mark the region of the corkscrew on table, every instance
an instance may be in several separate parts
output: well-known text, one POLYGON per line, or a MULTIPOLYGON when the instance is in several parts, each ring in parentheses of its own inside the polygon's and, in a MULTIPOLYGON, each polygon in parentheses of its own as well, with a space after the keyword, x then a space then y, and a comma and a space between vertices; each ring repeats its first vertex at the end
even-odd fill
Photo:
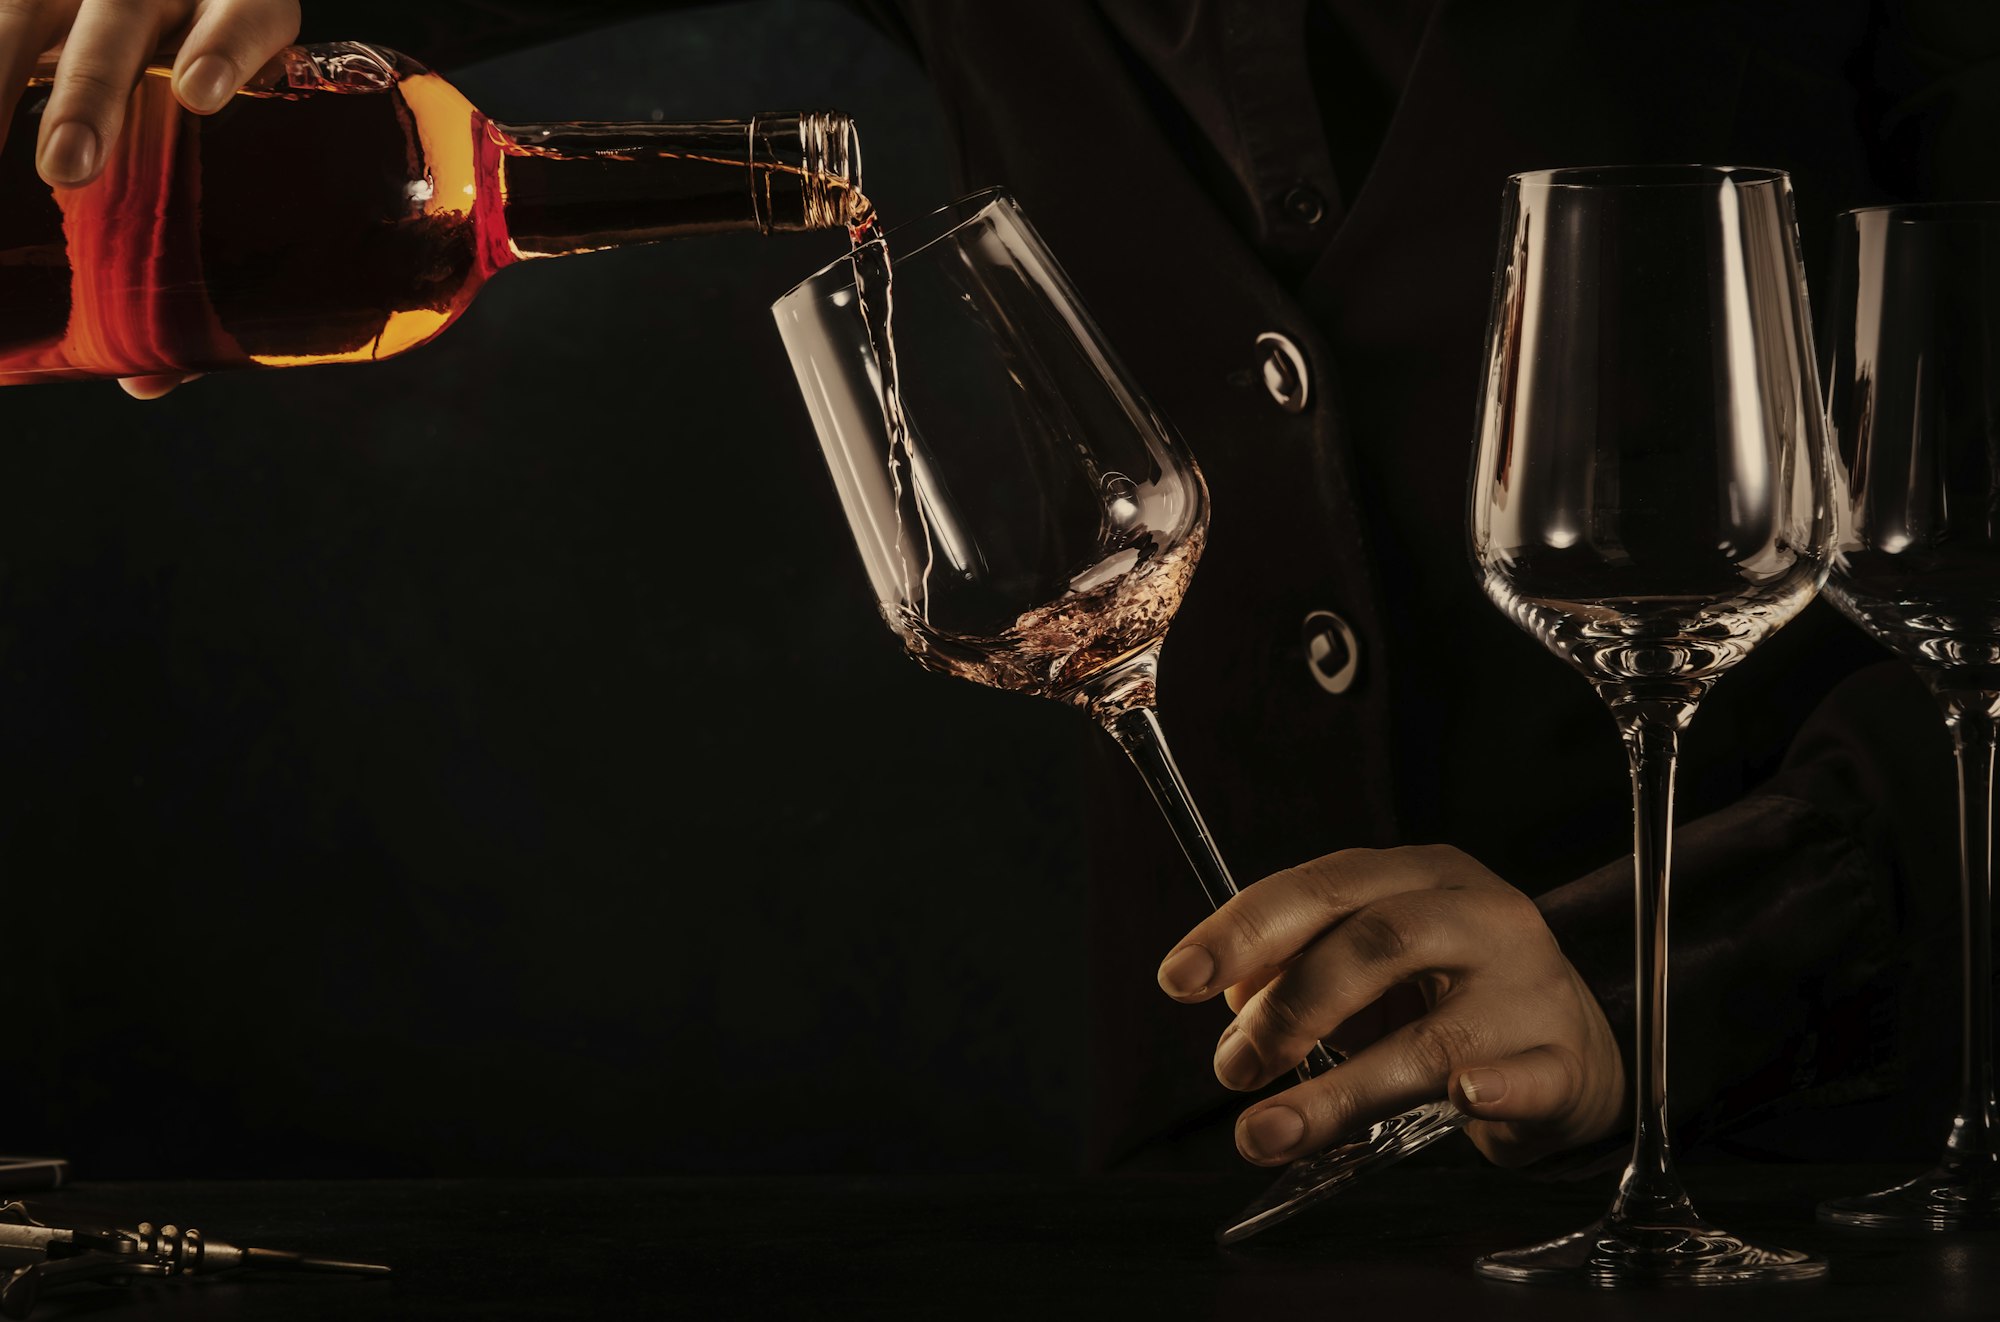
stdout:
POLYGON ((27 1318, 44 1291, 88 1283, 129 1284, 137 1279, 205 1275, 245 1268, 319 1272, 378 1277, 390 1274, 388 1266, 315 1257, 289 1251, 242 1247, 209 1238, 197 1229, 141 1222, 135 1228, 55 1225, 39 1219, 23 1202, 0 1204, 0 1304, 0 1318, 27 1318))

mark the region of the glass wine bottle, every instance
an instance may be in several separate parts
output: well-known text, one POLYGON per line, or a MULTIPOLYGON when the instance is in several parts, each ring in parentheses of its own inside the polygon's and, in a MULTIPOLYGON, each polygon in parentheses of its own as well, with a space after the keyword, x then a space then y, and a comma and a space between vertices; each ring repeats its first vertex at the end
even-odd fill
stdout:
POLYGON ((453 324, 493 273, 517 262, 705 233, 841 228, 867 216, 853 123, 838 113, 786 113, 732 122, 497 124, 442 78, 402 54, 369 44, 336 43, 288 48, 218 114, 196 117, 176 102, 166 68, 148 68, 134 94, 125 126, 99 179, 80 190, 52 189, 37 176, 33 158, 49 83, 45 68, 31 82, 0 151, 0 385, 374 360, 414 349, 453 324))

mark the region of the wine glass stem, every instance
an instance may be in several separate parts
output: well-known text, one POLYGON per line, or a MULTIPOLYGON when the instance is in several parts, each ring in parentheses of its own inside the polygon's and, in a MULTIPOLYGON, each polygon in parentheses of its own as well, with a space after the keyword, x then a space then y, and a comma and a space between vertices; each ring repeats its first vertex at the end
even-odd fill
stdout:
POLYGON ((1993 945, 1992 914, 1994 779, 1997 728, 1993 709, 2000 694, 1972 692, 1941 694, 1954 744, 1958 773, 1962 893, 1963 1041, 1960 1103, 1947 1145, 1947 1160, 1992 1162, 1996 1155, 1993 1043, 1993 945))
POLYGON ((1190 863, 1213 908, 1221 908, 1238 890, 1210 831, 1197 808, 1167 744, 1155 709, 1149 705, 1102 713, 1102 723, 1137 768, 1190 863))
POLYGON ((1673 1166, 1667 1119, 1668 902, 1672 847, 1672 816, 1679 726, 1686 721, 1685 710, 1659 710, 1652 704, 1638 704, 1616 712, 1628 754, 1634 796, 1635 926, 1635 993, 1636 1029, 1632 1070, 1636 1114, 1633 1152, 1610 1215, 1613 1221, 1652 1222, 1689 1216, 1692 1209, 1673 1166))
MULTIPOLYGON (((1154 706, 1107 702, 1093 707, 1091 712, 1126 753, 1139 772, 1187 858, 1211 904, 1219 909, 1238 891, 1211 832, 1197 808, 1167 744, 1154 706)), ((1317 1042, 1299 1068, 1300 1077, 1311 1077, 1339 1064, 1342 1057, 1317 1042)))

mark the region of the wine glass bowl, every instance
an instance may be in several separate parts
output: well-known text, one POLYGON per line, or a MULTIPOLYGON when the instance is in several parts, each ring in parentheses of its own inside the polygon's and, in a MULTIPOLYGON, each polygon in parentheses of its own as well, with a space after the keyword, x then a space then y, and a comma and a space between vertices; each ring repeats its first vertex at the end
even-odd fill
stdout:
POLYGON ((1875 1229, 1945 1231, 2000 1228, 2000 1149, 1994 1092, 1991 919, 1994 757, 2000 706, 2000 203, 1952 203, 1866 208, 1842 216, 1832 286, 1829 418, 1841 488, 1836 558, 1827 593, 1839 611, 1914 667, 1939 703, 1958 758, 1964 991, 1959 1106, 1937 1166, 1892 1189, 1821 1203, 1823 1221, 1875 1229))
POLYGON ((1471 551, 1484 590, 1497 607, 1613 698, 1622 693, 1700 694, 1813 597, 1827 570, 1820 524, 1826 485, 1819 448, 1799 444, 1818 427, 1811 373, 1796 367, 1810 341, 1802 288, 1783 279, 1796 265, 1782 173, 1759 169, 1657 166, 1566 169, 1519 175, 1506 197, 1470 518, 1471 551))
POLYGON ((1834 281, 1829 415, 1844 492, 1830 599, 1845 615, 1922 672, 2000 665, 2000 404, 2000 202, 1874 207, 1843 216, 1834 281))
POLYGON ((894 234, 894 271, 881 282, 900 328, 892 349, 906 441, 885 433, 882 358, 872 342, 853 263, 837 261, 779 299, 775 312, 884 618, 921 665, 983 684, 1083 702, 1090 681, 1141 659, 1163 637, 1200 557, 1207 520, 1207 494, 1195 461, 1162 418, 1131 387, 1055 261, 1009 196, 992 191, 962 200, 894 234))
POLYGON ((1674 776, 1679 736, 1714 683, 1809 602, 1829 572, 1830 476, 1788 178, 1779 170, 1693 165, 1547 170, 1511 177, 1506 190, 1468 516, 1471 561, 1491 602, 1590 682, 1607 705, 1626 746, 1634 791, 1635 951, 1634 1150, 1612 1208, 1597 1224, 1551 1242, 1481 1258, 1477 1269, 1494 1279, 1600 1285, 1713 1284, 1804 1279, 1824 1273, 1825 1263, 1802 1252, 1751 1245, 1701 1219, 1675 1173, 1668 1134, 1666 967, 1674 776))

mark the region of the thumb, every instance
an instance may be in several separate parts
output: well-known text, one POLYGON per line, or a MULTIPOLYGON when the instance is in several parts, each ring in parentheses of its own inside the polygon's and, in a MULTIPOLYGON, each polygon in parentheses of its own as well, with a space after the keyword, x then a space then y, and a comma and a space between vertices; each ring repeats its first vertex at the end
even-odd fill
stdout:
POLYGON ((1579 1059, 1567 1047, 1545 1046, 1491 1063, 1471 1066, 1456 1072, 1449 1091, 1454 1104, 1485 1131, 1479 1145, 1498 1165, 1521 1165, 1564 1145, 1564 1128, 1582 1101, 1583 1078, 1579 1059))

